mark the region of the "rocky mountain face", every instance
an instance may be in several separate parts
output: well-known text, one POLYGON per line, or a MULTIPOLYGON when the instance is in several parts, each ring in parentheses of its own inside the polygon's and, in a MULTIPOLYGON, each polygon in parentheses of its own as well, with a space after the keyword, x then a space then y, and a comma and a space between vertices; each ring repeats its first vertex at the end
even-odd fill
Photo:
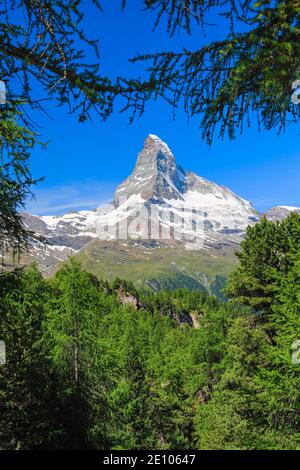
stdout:
POLYGON ((295 212, 299 214, 300 214, 300 208, 288 206, 277 206, 272 208, 263 214, 267 219, 268 220, 273 221, 271 222, 281 221, 288 216, 291 212, 295 212))
POLYGON ((251 204, 224 187, 208 181, 192 172, 187 172, 177 165, 174 155, 166 143, 154 135, 149 135, 146 139, 142 150, 139 154, 133 173, 117 188, 113 202, 94 210, 69 213, 61 216, 38 216, 23 214, 25 226, 45 237, 46 245, 35 241, 30 254, 37 259, 45 272, 50 271, 61 261, 71 254, 79 251, 94 240, 109 241, 117 240, 125 244, 133 240, 155 240, 165 246, 171 245, 173 241, 178 241, 188 249, 218 249, 237 246, 240 242, 248 225, 258 221, 258 214, 251 204))
POLYGON ((162 141, 155 135, 150 135, 146 138, 143 150, 139 153, 136 165, 132 173, 116 190, 114 202, 118 206, 122 200, 131 198, 130 197, 139 194, 144 201, 156 203, 162 203, 166 200, 178 199, 183 201, 183 194, 187 191, 186 182, 186 174, 182 168, 176 165, 175 159, 168 145, 162 141))
MULTIPOLYGON (((157 270, 165 261, 170 264, 176 279, 185 279, 193 270, 188 267, 194 255, 187 257, 185 252, 195 250, 202 255, 197 257, 209 265, 214 262, 214 257, 218 262, 226 250, 232 253, 244 236, 246 228, 259 220, 259 214, 250 203, 235 194, 227 188, 207 180, 178 166, 174 156, 168 145, 155 135, 149 135, 146 139, 131 175, 120 184, 111 203, 90 211, 73 212, 58 216, 37 216, 23 213, 24 224, 30 229, 35 231, 44 237, 46 243, 34 242, 26 259, 36 259, 45 273, 52 273, 58 264, 72 254, 77 253, 82 261, 87 260, 89 269, 96 271, 104 257, 110 270, 108 276, 119 273, 126 266, 136 272, 134 260, 139 259, 139 266, 151 265, 151 259, 155 257, 157 270), (182 253, 182 263, 176 267, 176 255, 182 253), (160 257, 156 259, 154 253, 164 253, 164 261, 160 257), (171 249, 172 257, 168 256, 171 249)), ((275 221, 285 214, 286 208, 274 208, 265 215, 275 221)), ((201 282, 208 268, 197 265, 197 271, 189 282, 201 282)), ((155 276, 151 280, 152 284, 158 282, 155 276)), ((223 273, 220 264, 216 271, 223 273)))

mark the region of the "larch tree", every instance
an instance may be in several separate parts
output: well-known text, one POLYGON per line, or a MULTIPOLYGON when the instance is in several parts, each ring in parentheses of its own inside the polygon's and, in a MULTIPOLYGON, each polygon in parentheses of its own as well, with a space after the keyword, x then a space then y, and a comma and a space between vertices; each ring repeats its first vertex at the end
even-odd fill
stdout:
POLYGON ((157 21, 166 16, 168 32, 172 35, 181 27, 189 33, 194 33, 197 26, 207 28, 208 17, 211 13, 228 21, 228 29, 220 40, 205 43, 197 50, 184 49, 180 51, 166 50, 152 54, 141 54, 133 61, 144 61, 148 63, 149 79, 153 85, 153 91, 144 91, 140 94, 143 104, 150 98, 163 97, 175 107, 182 105, 190 116, 200 115, 203 136, 210 144, 214 136, 223 137, 227 132, 231 138, 239 131, 257 121, 259 128, 283 130, 289 122, 298 122, 300 114, 299 102, 296 82, 300 77, 299 69, 300 61, 297 53, 300 36, 299 22, 300 18, 300 1, 293 0, 145 0, 146 9, 157 11, 157 21))

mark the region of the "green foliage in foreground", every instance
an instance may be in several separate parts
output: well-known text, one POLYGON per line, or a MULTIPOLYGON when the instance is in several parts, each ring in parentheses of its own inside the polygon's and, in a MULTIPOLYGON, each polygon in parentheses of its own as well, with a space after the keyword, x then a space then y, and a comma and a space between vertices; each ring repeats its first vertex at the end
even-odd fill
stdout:
POLYGON ((300 403, 299 379, 300 367, 300 320, 300 217, 293 215, 283 223, 273 224, 263 221, 249 231, 239 256, 240 263, 227 288, 234 300, 223 302, 202 292, 179 289, 174 292, 138 292, 132 283, 117 279, 111 284, 99 280, 81 268, 80 264, 72 259, 50 280, 44 280, 34 265, 27 270, 2 274, 0 278, 0 338, 6 342, 7 363, 0 366, 0 449, 76 448, 166 449, 300 449, 299 421, 300 403))
POLYGON ((8 252, 14 256, 22 251, 28 244, 29 238, 34 235, 23 224, 20 211, 24 206, 26 199, 32 196, 32 186, 38 181, 34 180, 30 172, 29 163, 30 152, 37 142, 37 135, 29 128, 19 123, 20 119, 20 113, 16 107, 9 105, 4 106, 0 104, 0 245, 1 259, 0 264, 3 265, 3 256, 8 252))

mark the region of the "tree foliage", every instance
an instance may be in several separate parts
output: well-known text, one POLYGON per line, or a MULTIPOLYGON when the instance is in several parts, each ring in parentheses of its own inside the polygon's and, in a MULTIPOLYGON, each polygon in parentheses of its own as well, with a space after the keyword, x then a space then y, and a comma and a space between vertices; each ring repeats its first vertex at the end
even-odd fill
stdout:
POLYGON ((110 284, 97 279, 71 258, 52 279, 44 280, 35 266, 25 270, 0 275, 0 337, 6 342, 7 360, 0 368, 0 447, 4 449, 54 448, 65 449, 299 449, 299 427, 300 275, 299 216, 292 214, 288 219, 276 224, 263 220, 249 230, 239 255, 239 264, 228 285, 227 294, 234 297, 223 302, 202 292, 180 289, 174 292, 140 292, 127 280, 116 279, 110 284), (122 305, 122 295, 129 292, 134 297, 139 297, 139 309, 135 303, 122 305))
POLYGON ((226 292, 229 297, 237 299, 239 302, 249 304, 258 311, 264 312, 268 312, 272 306, 276 297, 278 276, 287 274, 293 265, 300 246, 300 216, 293 212, 290 216, 281 222, 273 223, 264 219, 259 223, 254 226, 247 229, 247 235, 241 244, 241 250, 237 255, 240 261, 239 265, 230 277, 226 288, 226 292))
MULTIPOLYGON (((85 17, 85 5, 83 1, 63 0, 8 0, 1 7, 0 12, 2 19, 0 26, 0 78, 6 82, 9 102, 21 109, 28 105, 34 110, 48 110, 44 105, 46 100, 55 100, 58 105, 66 105, 70 113, 77 113, 80 121, 90 118, 93 110, 103 119, 107 118, 113 111, 114 98, 121 96, 125 99, 124 105, 133 100, 135 93, 148 86, 137 81, 119 77, 115 81, 102 74, 99 61, 98 40, 89 38, 83 27, 83 21, 85 17), (16 8, 22 11, 22 15, 16 15, 16 8), (90 59, 94 55, 94 62, 90 59), (34 89, 38 89, 38 95, 34 89)), ((97 10, 101 12, 102 8, 99 0, 91 0, 90 4, 97 10)), ((32 124, 32 115, 23 113, 22 118, 27 124, 32 124)))
POLYGON ((20 211, 24 205, 26 198, 32 196, 32 186, 37 182, 32 178, 29 166, 29 162, 30 152, 36 142, 36 134, 25 126, 18 123, 17 110, 9 104, 0 115, 0 253, 3 255, 6 251, 10 250, 14 256, 26 247, 30 237, 35 235, 28 231, 22 222, 20 211))
POLYGON ((167 29, 171 35, 179 28, 183 28, 190 32, 194 31, 197 23, 206 28, 207 14, 213 11, 228 21, 228 31, 221 40, 209 42, 197 50, 184 49, 178 52, 171 49, 151 54, 141 54, 133 60, 149 62, 149 76, 155 85, 152 92, 144 94, 144 102, 151 97, 162 96, 175 107, 182 104, 190 116, 200 115, 204 138, 211 143, 216 131, 222 138, 226 133, 233 138, 237 130, 242 132, 245 126, 250 126, 253 120, 257 121, 259 128, 283 130, 288 122, 297 122, 299 118, 299 107, 291 101, 293 81, 298 79, 300 65, 298 55, 300 2, 293 0, 232 1, 214 0, 199 1, 150 0, 145 2, 147 8, 157 10, 158 14, 157 21, 164 15, 167 19, 167 29))
MULTIPOLYGON (((148 0, 140 1, 147 11, 157 12, 155 27, 163 18, 168 32, 172 35, 181 27, 191 34, 197 32, 197 28, 209 28, 207 16, 212 13, 228 26, 223 39, 206 44, 197 50, 175 51, 171 49, 138 56, 132 60, 150 62, 148 78, 144 79, 120 76, 114 80, 102 74, 96 40, 88 37, 82 25, 85 14, 83 2, 66 0, 9 0, 3 5, 1 11, 3 20, 0 24, 0 77, 8 83, 10 101, 19 106, 25 103, 35 108, 42 108, 44 99, 55 99, 59 105, 67 105, 70 111, 78 113, 80 121, 89 118, 94 110, 103 120, 113 112, 115 98, 123 98, 123 109, 131 109, 133 114, 143 112, 146 101, 153 98, 162 97, 175 107, 182 104, 189 115, 201 115, 204 136, 210 143, 217 128, 222 137, 226 131, 232 138, 237 128, 242 130, 244 125, 249 126, 254 116, 261 127, 283 129, 287 121, 299 119, 299 107, 291 102, 292 82, 298 78, 299 61, 298 54, 300 3, 294 0, 259 1, 249 0, 148 0), (38 83, 43 96, 37 98, 32 91, 34 83, 38 83), (14 14, 16 6, 23 11, 22 19, 14 14), (90 59, 89 48, 94 50, 94 63, 90 59), (21 86, 14 81, 17 75, 21 86)), ((90 0, 97 10, 102 11, 101 4, 96 0, 90 0)), ((126 7, 126 1, 121 1, 121 6, 126 7)))
POLYGON ((27 272, 18 271, 1 275, 0 286, 0 336, 6 346, 6 363, 0 366, 0 449, 27 449, 48 448, 58 445, 61 434, 60 413, 58 399, 58 393, 59 387, 56 375, 48 358, 49 348, 43 341, 43 323, 45 316, 45 305, 50 295, 49 287, 34 265, 27 272))

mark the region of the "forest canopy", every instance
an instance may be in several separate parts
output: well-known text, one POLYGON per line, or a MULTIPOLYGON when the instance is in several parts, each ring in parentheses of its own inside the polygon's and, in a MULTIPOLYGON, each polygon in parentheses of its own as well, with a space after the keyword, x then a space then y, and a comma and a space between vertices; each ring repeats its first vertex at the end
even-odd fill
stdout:
POLYGON ((233 297, 224 303, 206 293, 182 289, 157 293, 138 290, 125 280, 117 279, 112 283, 98 279, 83 269, 73 257, 50 279, 44 279, 35 266, 0 275, 0 338, 5 341, 7 354, 6 363, 0 367, 0 449, 269 449, 299 449, 299 410, 300 266, 299 248, 300 216, 293 214, 286 221, 275 224, 264 220, 249 230, 239 256, 240 261, 228 284, 227 295, 233 297), (120 301, 126 293, 138 298, 138 306, 120 301), (277 246, 264 243, 270 231, 278 242, 277 246), (283 242, 276 238, 276 234, 287 235, 283 242), (256 245, 260 243, 259 260, 256 245))

